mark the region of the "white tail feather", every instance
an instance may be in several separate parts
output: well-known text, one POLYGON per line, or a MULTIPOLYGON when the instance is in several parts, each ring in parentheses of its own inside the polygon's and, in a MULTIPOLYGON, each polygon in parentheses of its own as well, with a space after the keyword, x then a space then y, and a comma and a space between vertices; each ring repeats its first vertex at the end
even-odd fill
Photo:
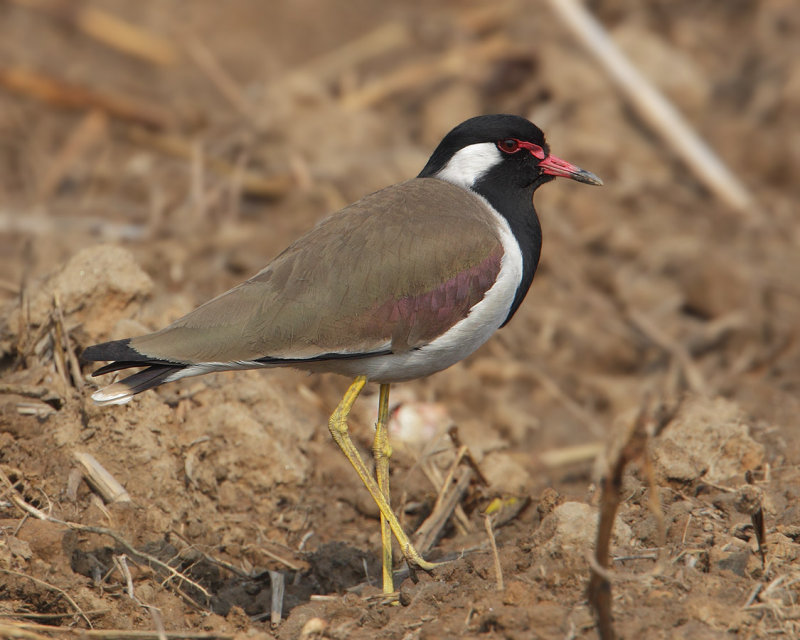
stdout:
POLYGON ((127 403, 134 397, 134 392, 128 387, 121 383, 114 383, 95 392, 91 396, 97 405, 118 405, 127 403))

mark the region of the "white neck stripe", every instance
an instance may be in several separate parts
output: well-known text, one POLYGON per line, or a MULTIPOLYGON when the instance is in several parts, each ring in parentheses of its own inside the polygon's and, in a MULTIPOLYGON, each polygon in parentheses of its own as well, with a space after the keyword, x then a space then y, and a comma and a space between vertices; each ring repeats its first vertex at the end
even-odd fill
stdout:
POLYGON ((493 167, 502 161, 501 153, 494 143, 486 142, 470 145, 461 149, 454 154, 442 169, 437 172, 434 176, 463 188, 472 189, 476 182, 493 167))

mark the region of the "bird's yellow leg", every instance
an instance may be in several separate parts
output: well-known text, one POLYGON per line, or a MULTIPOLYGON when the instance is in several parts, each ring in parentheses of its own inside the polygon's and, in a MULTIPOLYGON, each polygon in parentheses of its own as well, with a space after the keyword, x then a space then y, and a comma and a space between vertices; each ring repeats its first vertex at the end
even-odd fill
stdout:
MULTIPOLYGON (((373 447, 373 454, 375 463, 377 484, 387 504, 391 505, 389 477, 389 461, 392 454, 392 449, 387 428, 389 416, 389 384, 380 384, 378 416, 375 428, 375 435, 373 447)), ((389 523, 381 512, 382 567, 383 587, 384 594, 394 592, 392 565, 392 535, 389 523)))
POLYGON ((350 411, 366 382, 366 376, 359 376, 354 380, 329 420, 329 429, 333 438, 356 471, 378 507, 398 542, 404 556, 409 563, 429 572, 442 564, 425 561, 414 547, 405 533, 376 482, 370 474, 364 462, 349 435, 347 420, 350 411))

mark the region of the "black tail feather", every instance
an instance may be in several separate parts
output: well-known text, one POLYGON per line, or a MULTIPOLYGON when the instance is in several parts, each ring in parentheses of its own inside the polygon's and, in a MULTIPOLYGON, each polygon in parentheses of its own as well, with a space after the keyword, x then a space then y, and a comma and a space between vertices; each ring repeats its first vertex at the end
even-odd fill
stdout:
POLYGON ((117 383, 129 388, 132 394, 137 394, 146 390, 156 387, 165 382, 167 377, 186 367, 183 365, 164 365, 156 364, 125 378, 117 383))
POLYGON ((147 366, 148 362, 120 361, 116 361, 103 366, 93 371, 91 375, 94 377, 121 370, 130 368, 147 366))
POLYGON ((153 365, 118 382, 114 383, 95 392, 91 397, 100 405, 127 403, 134 395, 162 384, 173 374, 182 370, 184 365, 173 366, 169 365, 153 365))

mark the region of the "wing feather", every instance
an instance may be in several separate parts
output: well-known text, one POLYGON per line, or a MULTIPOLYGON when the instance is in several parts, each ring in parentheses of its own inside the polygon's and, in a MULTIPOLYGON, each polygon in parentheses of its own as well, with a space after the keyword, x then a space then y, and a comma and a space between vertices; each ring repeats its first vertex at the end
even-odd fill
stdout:
POLYGON ((459 187, 434 179, 415 179, 374 193, 329 217, 299 239, 251 279, 207 303, 157 333, 132 339, 128 346, 148 357, 183 363, 248 361, 264 358, 293 359, 318 358, 327 354, 352 354, 410 350, 431 341, 467 314, 492 286, 500 270, 503 248, 491 214, 479 198, 459 187))

